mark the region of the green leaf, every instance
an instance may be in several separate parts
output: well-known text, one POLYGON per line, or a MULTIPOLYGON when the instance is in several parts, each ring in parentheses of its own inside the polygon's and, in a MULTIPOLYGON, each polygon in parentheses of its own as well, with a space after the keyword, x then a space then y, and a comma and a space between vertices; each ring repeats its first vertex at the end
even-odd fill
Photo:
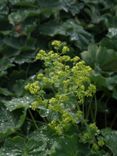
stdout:
POLYGON ((24 7, 28 6, 26 7, 31 7, 35 5, 36 0, 9 0, 9 1, 12 5, 23 6, 21 7, 26 6, 24 7))
POLYGON ((25 108, 25 109, 29 108, 31 103, 33 102, 33 98, 32 98, 29 96, 23 96, 25 97, 16 98, 12 98, 12 100, 8 101, 3 101, 6 107, 9 111, 13 111, 20 108, 25 108))
POLYGON ((58 8, 62 6, 60 0, 55 0, 57 1, 51 0, 47 0, 49 1, 43 0, 38 0, 38 3, 41 8, 52 8, 50 9, 54 8, 58 8))
POLYGON ((0 77, 7 73, 6 69, 7 70, 9 68, 15 66, 13 64, 14 58, 12 58, 8 59, 7 57, 3 57, 0 62, 0 77))
POLYGON ((24 42, 23 38, 21 39, 22 38, 18 38, 11 36, 7 36, 3 39, 3 43, 6 45, 15 49, 20 49, 23 45, 24 47, 24 42))
POLYGON ((97 53, 96 53, 98 48, 95 44, 91 44, 88 48, 88 51, 85 51, 81 53, 81 55, 84 61, 85 59, 86 63, 87 63, 92 67, 94 68, 96 63, 98 63, 96 61, 96 57, 97 53))
POLYGON ((92 76, 91 74, 91 79, 92 79, 96 86, 98 86, 98 89, 103 89, 101 88, 107 87, 106 84, 106 78, 100 74, 95 72, 93 72, 92 76))
POLYGON ((66 12, 70 11, 72 14, 74 16, 80 12, 81 10, 82 8, 83 10, 84 4, 79 2, 78 4, 76 1, 66 0, 62 0, 64 1, 60 1, 62 2, 63 10, 67 11, 66 12))
POLYGON ((90 45, 88 49, 88 51, 82 52, 81 55, 84 60, 92 67, 96 70, 98 70, 100 73, 102 69, 102 71, 111 72, 116 72, 117 70, 117 54, 114 50, 110 49, 108 49, 105 47, 100 46, 98 47, 95 45, 90 45))
POLYGON ((7 96, 9 96, 13 95, 8 89, 4 88, 1 88, 0 86, 0 94, 7 96))
POLYGON ((109 129, 107 129, 103 131, 103 135, 104 135, 107 147, 112 151, 113 156, 117 156, 117 131, 113 131, 109 129))
POLYGON ((20 155, 25 156, 48 156, 50 145, 48 144, 49 140, 49 139, 44 133, 43 135, 41 131, 35 131, 26 138, 27 137, 23 137, 17 136, 12 138, 6 139, 5 144, 4 142, 4 147, 1 148, 0 151, 1 156, 5 156, 7 153, 7 156, 12 156, 10 155, 17 156, 22 156, 20 155))
POLYGON ((107 78, 106 79, 106 84, 109 90, 114 90, 115 88, 116 85, 117 87, 117 75, 113 76, 111 76, 107 78))
POLYGON ((20 55, 16 56, 15 59, 15 63, 20 64, 20 65, 24 63, 28 63, 33 62, 35 54, 34 51, 30 50, 29 51, 25 50, 24 51, 22 47, 22 53, 21 51, 20 55))
POLYGON ((11 89, 14 95, 14 96, 19 97, 25 96, 24 95, 25 90, 24 92, 24 86, 26 82, 24 81, 26 80, 19 79, 21 80, 16 80, 16 81, 13 85, 12 83, 12 88, 11 89))
POLYGON ((41 129, 34 132, 26 137, 22 137, 18 136, 11 138, 6 139, 6 140, 3 147, 0 150, 1 156, 3 156, 7 154, 7 156, 12 156, 10 155, 17 156, 21 156, 19 155, 26 156, 38 156, 36 155, 43 156, 82 156, 87 153, 87 156, 91 156, 91 154, 87 145, 85 146, 79 143, 78 143, 76 135, 66 136, 65 137, 63 136, 57 137, 50 134, 52 133, 47 132, 47 128, 44 132, 42 126, 41 129))
POLYGON ((55 153, 52 154, 52 156, 82 156, 86 154, 87 152, 87 156, 90 156, 91 154, 89 150, 89 147, 79 143, 78 140, 78 136, 76 135, 72 135, 70 136, 62 137, 58 138, 57 143, 57 145, 55 149, 55 153))
POLYGON ((25 119, 26 113, 26 111, 19 110, 19 112, 15 113, 17 112, 12 113, 7 110, 4 106, 0 106, 0 115, 1 113, 0 118, 0 137, 3 137, 13 133, 18 129, 20 128, 23 123, 25 119))
POLYGON ((73 20, 70 19, 66 21, 62 23, 61 23, 54 21, 50 21, 46 23, 42 26, 39 27, 39 30, 41 34, 53 37, 53 36, 58 35, 68 36, 72 42, 76 42, 74 43, 79 47, 84 49, 89 43, 93 39, 91 35, 91 34, 84 30, 82 26, 78 23, 73 21, 73 20))
POLYGON ((0 149, 1 156, 5 156, 7 153, 7 156, 12 156, 10 155, 17 156, 21 156, 22 154, 22 156, 26 156, 27 153, 24 154, 26 155, 23 155, 22 148, 23 149, 24 148, 26 139, 22 137, 18 136, 14 137, 13 139, 9 139, 5 141, 4 147, 0 149))
POLYGON ((33 9, 28 9, 30 10, 18 10, 17 12, 13 12, 8 16, 9 22, 10 24, 14 25, 20 23, 21 23, 26 20, 27 17, 33 16, 37 15, 36 16, 40 14, 40 9, 35 9, 37 10, 33 9))
POLYGON ((113 50, 117 51, 117 43, 116 45, 117 41, 117 38, 115 37, 111 38, 111 39, 106 37, 106 38, 103 39, 100 43, 100 45, 109 49, 113 49, 113 50))

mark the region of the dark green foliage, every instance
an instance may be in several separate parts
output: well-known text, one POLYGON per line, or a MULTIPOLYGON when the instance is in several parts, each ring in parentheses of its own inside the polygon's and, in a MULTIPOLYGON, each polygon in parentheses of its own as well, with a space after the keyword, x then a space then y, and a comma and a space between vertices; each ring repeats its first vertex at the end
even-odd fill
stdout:
MULTIPOLYGON (((30 110, 30 104, 34 99, 26 93, 24 87, 27 82, 33 80, 37 71, 43 69, 43 63, 35 61, 34 59, 39 49, 47 49, 49 42, 55 39, 67 42, 71 48, 71 50, 68 54, 72 57, 76 55, 80 56, 86 63, 92 67, 93 71, 91 76, 92 82, 97 86, 97 92, 92 101, 88 101, 88 103, 95 103, 90 105, 89 112, 89 123, 92 118, 91 112, 94 112, 98 127, 103 128, 110 127, 111 131, 104 131, 104 136, 107 141, 107 147, 104 148, 109 150, 109 156, 113 155, 116 156, 117 151, 116 144, 116 131, 112 132, 112 128, 117 129, 116 123, 117 119, 116 111, 117 109, 116 103, 117 103, 117 0, 108 0, 0 0, 0 147, 1 145, 0 156, 29 156, 47 155, 60 156, 80 156, 91 155, 89 147, 76 142, 76 138, 71 135, 66 136, 66 138, 58 138, 51 133, 47 134, 47 127, 45 126, 42 135, 39 131, 42 124, 43 125, 47 119, 37 115, 37 112, 30 110), (76 148, 79 146, 81 151, 76 148), (45 141, 49 138, 49 142, 45 141), (40 145, 38 148, 36 144, 40 145), (67 144, 63 141, 66 140, 67 144)), ((101 150, 98 156, 106 156, 101 150)))

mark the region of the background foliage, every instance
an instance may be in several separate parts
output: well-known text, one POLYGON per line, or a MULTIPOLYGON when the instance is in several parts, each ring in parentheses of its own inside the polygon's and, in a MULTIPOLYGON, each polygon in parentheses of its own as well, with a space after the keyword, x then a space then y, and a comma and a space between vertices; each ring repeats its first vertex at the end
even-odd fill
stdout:
MULTIPOLYGON (((30 96, 26 94, 24 87, 30 77, 33 79, 35 73, 42 68, 42 63, 33 60, 39 49, 47 49, 48 42, 57 39, 67 42, 71 48, 70 56, 79 55, 89 65, 93 68, 93 72, 91 76, 92 81, 94 82, 97 88, 97 92, 95 98, 91 100, 97 106, 96 115, 96 121, 97 125, 100 129, 109 127, 112 130, 104 131, 110 153, 116 156, 117 151, 116 148, 116 133, 117 125, 116 127, 117 117, 116 113, 117 105, 116 107, 117 99, 117 48, 117 4, 116 0, 111 1, 109 0, 101 1, 103 0, 55 0, 0 0, 0 74, 0 114, 1 112, 0 121, 0 145, 4 144, 4 147, 1 146, 1 155, 21 155, 37 155, 38 152, 46 147, 47 143, 44 139, 50 137, 45 134, 38 136, 38 132, 34 132, 36 137, 32 137, 35 129, 34 124, 35 120, 43 125, 41 117, 38 119, 36 114, 32 110, 27 110, 28 106, 33 100, 30 96), (36 148, 37 143, 41 144, 40 149, 36 148), (38 150, 35 153, 33 148, 38 150), (43 147, 41 146, 43 141, 43 147)), ((71 142, 72 138, 67 137, 69 143, 71 142)), ((57 145, 55 138, 53 139, 55 143, 53 146, 57 145)), ((64 140, 60 138, 61 146, 64 140)), ((61 147, 58 150, 59 156, 60 154, 61 147)), ((92 104, 91 108, 93 111, 94 107, 92 104)), ((75 140, 74 142, 74 148, 76 147, 75 140)))

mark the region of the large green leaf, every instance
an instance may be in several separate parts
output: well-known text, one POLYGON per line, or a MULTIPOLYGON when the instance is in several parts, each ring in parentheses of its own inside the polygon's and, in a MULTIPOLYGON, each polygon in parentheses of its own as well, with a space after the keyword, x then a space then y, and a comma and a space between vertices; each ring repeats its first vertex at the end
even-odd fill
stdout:
POLYGON ((57 144, 57 145, 55 149, 55 153, 52 154, 52 156, 82 156, 86 154, 87 152, 87 156, 91 156, 91 154, 89 150, 89 147, 79 143, 78 140, 78 139, 77 135, 70 135, 72 136, 68 136, 61 138, 63 137, 59 138, 58 137, 57 144))
POLYGON ((0 77, 7 73, 6 69, 7 70, 9 68, 14 66, 13 62, 14 60, 14 58, 12 58, 8 59, 7 57, 3 57, 0 62, 0 77))
MULTIPOLYGON (((42 134, 41 130, 24 137, 19 136, 19 134, 15 133, 20 128, 26 118, 26 122, 24 126, 24 132, 20 131, 23 136, 28 123, 31 127, 31 130, 35 128, 29 114, 26 114, 26 109, 29 108, 30 104, 33 100, 32 98, 25 94, 23 87, 28 76, 33 75, 37 69, 41 68, 41 65, 34 62, 33 59, 39 48, 43 48, 46 49, 48 41, 55 39, 60 39, 69 41, 70 44, 77 54, 81 52, 82 48, 86 50, 88 45, 95 39, 96 45, 91 45, 88 51, 82 52, 82 57, 95 71, 92 76, 92 78, 97 87, 97 91, 99 90, 106 95, 105 99, 108 97, 117 99, 117 36, 117 0, 112 1, 108 0, 104 1, 100 0, 79 0, 81 1, 73 0, 4 0, 0 0, 0 72, 0 96, 1 102, 4 101, 5 108, 2 103, 0 106, 0 138, 6 137, 10 134, 14 133, 9 139, 7 137, 4 144, 4 139, 0 140, 0 144, 2 147, 0 150, 0 156, 46 156, 50 155, 59 156, 73 156, 77 155, 79 156, 92 155, 89 151, 88 145, 82 145, 77 142, 77 136, 73 134, 65 137, 59 137, 42 134), (97 44, 98 40, 100 44, 97 44)), ((107 141, 108 147, 112 151, 114 156, 117 156, 116 137, 116 132, 104 133, 107 141)), ((43 112, 49 111, 41 107, 39 114, 43 113, 44 120, 48 117, 43 112)), ((37 117, 37 112, 32 112, 34 115, 34 121, 35 119, 37 124, 41 119, 37 117)), ((97 100, 98 105, 105 106, 103 100, 99 103, 97 100)), ((73 98, 70 104, 74 102, 73 98)), ((103 156, 102 152, 99 156, 103 156)), ((113 107, 112 102, 110 107, 113 107)))
POLYGON ((78 2, 80 3, 75 2, 77 1, 65 0, 55 0, 57 1, 51 0, 48 1, 44 0, 39 0, 38 2, 40 7, 43 8, 49 9, 64 10, 66 12, 71 12, 72 14, 73 15, 74 15, 80 12, 80 11, 83 7, 84 6, 83 3, 78 2))
POLYGON ((22 148, 23 149, 25 145, 25 138, 18 136, 16 137, 15 137, 12 139, 8 139, 5 143, 4 148, 1 148, 0 150, 1 156, 5 156, 5 155, 9 156, 13 155, 14 156, 21 156, 22 154, 22 156, 26 156, 27 153, 24 154, 26 155, 23 155, 22 148))
POLYGON ((19 112, 14 112, 12 113, 7 110, 3 105, 2 103, 0 106, 0 115, 1 113, 0 118, 0 137, 3 137, 15 132, 16 130, 20 128, 23 123, 25 119, 26 113, 26 111, 22 110, 17 111, 19 112))
POLYGON ((86 51, 81 53, 82 58, 94 69, 94 71, 91 76, 92 78, 92 79, 96 85, 98 90, 102 90, 107 93, 108 90, 112 92, 111 96, 115 98, 117 94, 116 95, 117 87, 117 77, 115 73, 117 72, 117 59, 116 46, 114 46, 113 48, 115 47, 115 50, 113 50, 112 48, 112 44, 113 45, 111 40, 103 40, 103 42, 101 44, 104 46, 100 46, 94 45, 95 44, 89 46, 88 51, 86 51), (106 46, 107 45, 109 47, 107 49, 106 46), (109 43, 111 44, 109 45, 106 44, 109 43))
POLYGON ((112 152, 113 156, 117 156, 117 131, 113 131, 109 129, 103 131, 103 135, 104 135, 107 146, 112 152))
POLYGON ((84 49, 90 42, 93 38, 92 38, 91 34, 84 30, 82 26, 78 23, 73 21, 74 20, 68 20, 66 21, 62 23, 61 23, 54 21, 50 21, 46 23, 42 26, 39 27, 39 30, 41 34, 46 35, 53 37, 53 36, 58 35, 68 36, 72 42, 75 42, 76 46, 80 47, 78 48, 82 48, 84 49))
POLYGON ((13 95, 12 92, 11 93, 8 89, 0 87, 0 94, 7 96, 12 96, 13 95))
POLYGON ((32 100, 34 99, 29 96, 23 96, 25 97, 15 98, 11 99, 13 100, 8 101, 4 101, 4 103, 6 107, 9 111, 12 111, 16 109, 22 108, 26 109, 30 107, 30 104, 34 101, 32 100))
MULTIPOLYGON (((36 131, 34 132, 28 136, 24 138, 24 137, 17 136, 12 138, 6 139, 5 144, 4 142, 4 147, 1 148, 0 151, 1 156, 5 156, 7 153, 7 156, 12 156, 10 155, 17 156, 39 156, 37 155, 42 156, 48 156, 49 154, 49 150, 52 145, 52 144, 49 143, 50 140, 49 140, 48 136, 47 136, 40 131, 36 131)), ((52 143, 54 144, 54 140, 52 143)))
POLYGON ((40 14, 40 10, 38 9, 34 10, 36 9, 29 9, 31 10, 26 10, 22 11, 18 10, 17 12, 13 12, 8 16, 9 20, 10 23, 14 25, 18 23, 22 22, 28 17, 32 16, 36 16, 40 14))
POLYGON ((117 76, 116 75, 114 76, 110 76, 106 77, 102 75, 99 73, 93 72, 93 75, 92 73, 91 78, 97 87, 98 88, 96 89, 101 91, 102 90, 107 93, 107 90, 112 93, 111 96, 115 99, 117 99, 117 76))
POLYGON ((103 152, 99 151, 100 152, 96 154, 91 153, 90 148, 86 143, 86 145, 79 143, 77 135, 70 135, 57 137, 56 135, 52 136, 49 132, 45 132, 37 130, 28 136, 24 138, 24 137, 17 136, 15 137, 6 139, 5 143, 3 148, 2 146, 0 150, 1 156, 7 155, 8 156, 14 155, 12 156, 49 156, 86 156, 84 155, 91 156, 98 156, 103 155, 103 152))
POLYGON ((9 0, 9 2, 13 5, 24 6, 33 7, 36 1, 37 0, 9 0))
POLYGON ((100 71, 103 70, 101 71, 112 72, 116 72, 117 70, 117 53, 112 49, 108 49, 105 47, 99 46, 99 47, 95 45, 90 45, 88 51, 83 52, 81 55, 84 60, 91 66, 96 70, 100 71))
POLYGON ((117 41, 117 38, 115 37, 111 38, 111 39, 106 37, 106 38, 103 39, 100 43, 100 45, 109 49, 113 49, 113 50, 117 51, 117 43, 116 45, 117 41))

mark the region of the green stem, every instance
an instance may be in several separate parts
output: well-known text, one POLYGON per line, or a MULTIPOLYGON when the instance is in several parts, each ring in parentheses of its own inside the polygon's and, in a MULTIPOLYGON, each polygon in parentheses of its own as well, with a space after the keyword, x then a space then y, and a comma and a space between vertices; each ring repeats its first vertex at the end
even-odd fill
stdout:
POLYGON ((38 128, 39 130, 39 128, 32 114, 30 110, 28 110, 33 122, 37 130, 38 128))
POLYGON ((96 122, 97 112, 97 100, 95 95, 95 110, 94 119, 96 122))
POLYGON ((117 119, 117 112, 113 119, 111 124, 111 128, 112 128, 114 124, 117 119))
POLYGON ((87 114, 86 117, 87 121, 88 120, 91 108, 92 101, 92 97, 91 100, 87 109, 88 110, 86 114, 87 114))

